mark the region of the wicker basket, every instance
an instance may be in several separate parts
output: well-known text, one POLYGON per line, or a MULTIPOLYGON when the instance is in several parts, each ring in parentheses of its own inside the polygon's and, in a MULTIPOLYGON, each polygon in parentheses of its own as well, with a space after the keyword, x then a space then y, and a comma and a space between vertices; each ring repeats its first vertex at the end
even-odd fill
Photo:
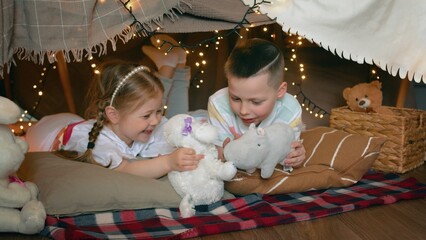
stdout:
POLYGON ((354 112, 346 107, 342 107, 332 109, 330 119, 330 127, 343 130, 347 132, 352 133, 369 136, 384 137, 388 139, 382 147, 380 155, 373 165, 373 169, 385 172, 404 173, 423 164, 425 159, 426 145, 426 129, 425 125, 426 111, 414 109, 403 108, 385 107, 392 111, 395 115, 389 115, 374 113, 366 113, 354 112))

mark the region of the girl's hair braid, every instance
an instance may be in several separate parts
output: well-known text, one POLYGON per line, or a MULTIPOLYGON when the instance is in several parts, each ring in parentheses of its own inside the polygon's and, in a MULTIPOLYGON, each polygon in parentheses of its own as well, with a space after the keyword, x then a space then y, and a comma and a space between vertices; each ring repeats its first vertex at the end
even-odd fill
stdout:
MULTIPOLYGON (((89 135, 89 139, 88 143, 87 148, 83 155, 74 158, 75 161, 85 162, 100 165, 95 160, 93 156, 93 148, 95 147, 95 143, 103 127, 104 122, 105 118, 105 108, 108 104, 107 102, 103 102, 104 104, 99 106, 99 110, 95 123, 94 123, 92 128, 88 135, 89 135)), ((106 167, 110 167, 109 163, 106 167)))

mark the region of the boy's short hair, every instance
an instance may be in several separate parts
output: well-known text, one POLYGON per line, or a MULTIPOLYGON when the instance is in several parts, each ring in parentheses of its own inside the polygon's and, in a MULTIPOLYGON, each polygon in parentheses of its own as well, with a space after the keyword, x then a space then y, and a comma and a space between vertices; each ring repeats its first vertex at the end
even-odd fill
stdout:
POLYGON ((242 40, 236 45, 230 54, 225 64, 225 73, 227 77, 232 76, 240 78, 247 78, 264 73, 269 73, 268 85, 272 86, 276 88, 283 82, 284 72, 284 57, 282 52, 278 46, 271 42, 260 38, 251 38, 253 39, 242 40))

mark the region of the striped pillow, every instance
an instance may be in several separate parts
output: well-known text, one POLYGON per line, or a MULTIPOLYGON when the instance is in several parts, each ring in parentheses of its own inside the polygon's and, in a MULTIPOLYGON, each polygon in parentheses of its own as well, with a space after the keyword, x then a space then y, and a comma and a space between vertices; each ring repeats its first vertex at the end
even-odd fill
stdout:
POLYGON ((349 133, 329 127, 318 127, 302 132, 301 136, 306 152, 306 159, 300 168, 297 168, 291 173, 284 172, 281 165, 277 165, 272 176, 267 179, 262 179, 258 170, 251 174, 249 174, 244 171, 239 171, 232 181, 226 182, 225 187, 227 191, 239 195, 244 195, 252 193, 271 194, 298 192, 316 189, 324 189, 332 187, 340 187, 349 186, 357 182, 366 173, 378 156, 381 148, 385 140, 384 138, 363 136, 349 133))

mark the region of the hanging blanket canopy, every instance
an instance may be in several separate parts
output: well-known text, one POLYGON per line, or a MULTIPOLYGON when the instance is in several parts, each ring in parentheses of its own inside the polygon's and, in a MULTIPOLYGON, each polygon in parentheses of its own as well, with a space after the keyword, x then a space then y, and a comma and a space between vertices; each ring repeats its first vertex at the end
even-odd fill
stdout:
POLYGON ((357 62, 375 64, 395 76, 426 83, 426 59, 423 55, 426 51, 426 6, 426 2, 413 3, 402 0, 381 1, 377 0, 365 0, 360 2, 355 0, 317 0, 313 1, 299 0, 258 1, 254 0, 133 0, 99 1, 93 0, 71 1, 52 0, 48 1, 25 1, 3 0, 1 4, 0 30, 2 35, 0 46, 0 75, 4 75, 3 68, 8 70, 15 56, 19 59, 28 59, 40 64, 46 59, 50 62, 56 62, 56 52, 63 51, 66 61, 79 61, 92 55, 105 55, 108 42, 115 51, 117 39, 126 42, 133 38, 136 33, 145 36, 158 28, 160 32, 179 33, 212 31, 267 24, 275 21, 283 27, 283 31, 301 35, 343 58, 349 59, 357 62), (251 7, 259 4, 261 14, 248 11, 251 7), (127 10, 131 8, 132 15, 127 10))

